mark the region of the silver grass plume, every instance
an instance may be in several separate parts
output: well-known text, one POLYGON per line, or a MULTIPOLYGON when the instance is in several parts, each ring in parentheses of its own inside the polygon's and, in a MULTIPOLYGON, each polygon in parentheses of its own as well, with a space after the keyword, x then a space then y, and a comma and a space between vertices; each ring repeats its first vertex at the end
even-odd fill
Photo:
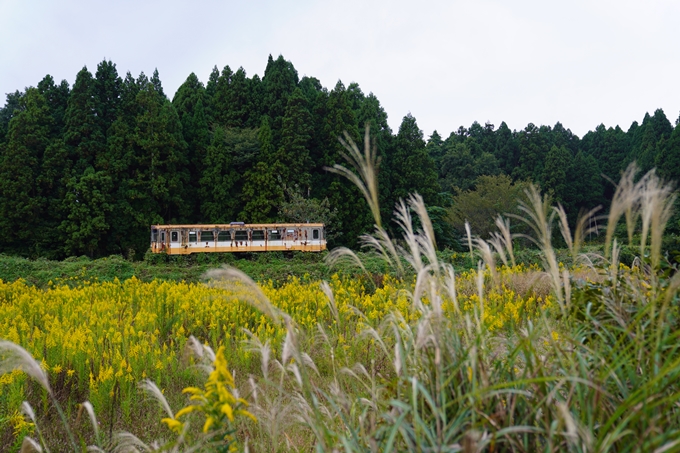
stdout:
POLYGON ((221 268, 208 271, 205 276, 209 281, 210 285, 231 291, 237 299, 246 301, 252 306, 261 311, 276 323, 280 323, 282 315, 281 311, 271 303, 258 285, 248 276, 243 272, 237 269, 226 266, 222 266, 221 268))
POLYGON ((345 130, 343 140, 342 136, 338 138, 340 142, 347 151, 348 154, 342 153, 343 158, 350 164, 354 171, 336 163, 332 168, 325 167, 326 170, 344 176, 352 182, 355 186, 359 188, 368 203, 377 226, 382 227, 379 205, 378 186, 378 177, 377 177, 380 160, 377 155, 377 147, 374 142, 371 147, 370 134, 370 125, 366 122, 364 138, 364 153, 362 154, 355 143, 345 130))
POLYGON ((4 374, 13 370, 18 369, 24 372, 36 381, 51 395, 53 394, 49 382, 47 375, 38 361, 34 359, 30 353, 20 346, 12 342, 4 340, 0 340, 0 374, 4 374))

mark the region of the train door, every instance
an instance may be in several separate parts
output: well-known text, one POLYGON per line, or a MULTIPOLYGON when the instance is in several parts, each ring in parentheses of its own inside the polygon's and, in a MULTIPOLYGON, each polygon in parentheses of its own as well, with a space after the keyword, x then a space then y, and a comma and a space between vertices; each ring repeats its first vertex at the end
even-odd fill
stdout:
POLYGON ((170 233, 170 248, 174 249, 178 249, 180 246, 180 231, 178 230, 172 230, 170 233))

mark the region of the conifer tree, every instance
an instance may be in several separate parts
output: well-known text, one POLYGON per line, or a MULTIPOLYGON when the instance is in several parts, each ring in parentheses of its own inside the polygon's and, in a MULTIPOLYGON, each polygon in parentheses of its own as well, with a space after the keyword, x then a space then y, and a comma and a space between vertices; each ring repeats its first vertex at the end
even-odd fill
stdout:
POLYGON ((406 199, 410 193, 417 192, 422 196, 426 204, 433 205, 438 204, 438 194, 440 190, 437 179, 437 175, 433 160, 428 154, 423 137, 422 131, 418 128, 416 120, 411 114, 407 114, 403 119, 394 143, 394 149, 390 157, 391 181, 393 203, 401 198, 406 199))
POLYGON ((187 188, 188 200, 196 200, 191 207, 191 218, 200 218, 200 204, 198 196, 199 181, 203 171, 203 164, 210 141, 210 132, 204 107, 206 97, 205 88, 193 72, 177 91, 173 99, 172 103, 179 117, 182 127, 183 137, 187 143, 187 157, 189 173, 189 180, 187 188))
POLYGON ((21 100, 24 95, 24 93, 17 90, 12 93, 7 93, 5 106, 0 111, 0 144, 5 140, 9 127, 9 123, 12 118, 20 113, 25 108, 22 104, 21 100))
POLYGON ((319 199, 329 198, 331 206, 338 208, 338 221, 342 226, 342 230, 335 239, 339 243, 355 247, 358 236, 371 228, 372 222, 369 209, 361 194, 355 186, 337 175, 326 172, 322 167, 331 167, 336 164, 348 165, 341 155, 346 151, 338 140, 346 131, 357 144, 362 147, 362 141, 359 136, 356 118, 350 104, 344 85, 339 80, 335 87, 326 98, 323 118, 325 118, 323 131, 325 146, 317 150, 315 162, 320 165, 319 173, 313 178, 312 197, 319 199))
POLYGON ((238 207, 238 195, 236 191, 236 186, 239 176, 234 167, 233 151, 226 140, 228 132, 224 126, 216 126, 213 135, 212 140, 207 149, 203 164, 204 169, 199 182, 201 221, 212 223, 227 223, 235 220, 238 207))
POLYGON ((271 120, 275 148, 279 146, 282 127, 282 122, 289 96, 293 93, 299 81, 298 73, 291 62, 285 60, 281 54, 275 61, 270 54, 262 81, 262 104, 271 120))
POLYGON ((509 128, 505 122, 503 121, 495 133, 496 143, 496 149, 495 156, 498 162, 499 168, 502 172, 508 175, 512 174, 514 168, 518 165, 519 149, 513 132, 509 128))
POLYGON ((97 67, 94 84, 94 91, 96 99, 96 111, 97 117, 100 121, 100 127, 105 135, 109 128, 117 118, 121 99, 121 88, 123 81, 119 76, 115 64, 110 61, 103 60, 97 67))
POLYGON ((212 111, 214 121, 222 126, 226 126, 229 119, 229 105, 231 98, 231 79, 234 73, 227 64, 223 69, 219 77, 215 86, 215 93, 213 98, 212 111))
POLYGON ((282 124, 281 139, 281 145, 279 151, 279 161, 284 167, 283 179, 288 186, 301 185, 309 188, 312 179, 310 174, 312 163, 309 149, 311 142, 313 127, 312 119, 307 106, 307 101, 300 89, 296 88, 289 98, 282 124))
POLYGON ((570 220, 575 223, 580 211, 592 209, 599 205, 603 205, 604 186, 605 180, 602 176, 601 167, 593 156, 589 155, 580 150, 573 159, 566 172, 566 176, 567 180, 563 194, 563 200, 565 209, 570 220))
POLYGON ((104 153, 106 141, 101 122, 97 115, 98 105, 96 94, 95 80, 85 66, 78 74, 68 101, 68 106, 65 113, 65 126, 64 139, 72 164, 73 175, 82 174, 87 167, 94 165, 96 156, 104 153))
POLYGON ((524 130, 520 131, 517 138, 518 144, 518 158, 517 165, 512 171, 512 176, 514 180, 527 180, 537 182, 541 180, 543 176, 543 168, 546 155, 550 148, 548 139, 550 128, 546 126, 537 127, 531 122, 524 130))
POLYGON ((265 115, 257 132, 257 136, 259 147, 259 160, 252 169, 246 171, 243 178, 243 188, 240 196, 242 208, 239 218, 251 222, 270 222, 276 220, 279 206, 284 201, 284 189, 285 181, 283 176, 289 170, 280 162, 281 154, 274 149, 273 140, 269 117, 265 115))
POLYGON ((157 68, 154 71, 150 80, 151 85, 152 84, 155 91, 161 98, 163 100, 167 100, 167 97, 164 92, 157 68))
POLYGON ((239 220, 254 223, 267 223, 275 220, 277 207, 283 202, 283 183, 276 175, 279 165, 272 167, 268 166, 265 162, 258 162, 252 169, 247 171, 244 176, 244 184, 241 195, 244 205, 243 209, 239 215, 239 220))
POLYGON ((656 160, 655 162, 659 175, 669 180, 673 180, 675 184, 680 186, 680 124, 677 124, 669 138, 664 144, 660 152, 656 156, 656 160))
POLYGON ((572 165, 573 157, 564 145, 559 147, 554 144, 546 155, 542 178, 539 182, 541 189, 545 192, 552 193, 556 202, 560 202, 564 204, 566 199, 568 184, 568 171, 572 165))
POLYGON ((45 203, 38 182, 43 156, 49 145, 53 122, 46 101, 37 89, 29 88, 21 100, 21 108, 19 113, 11 119, 7 136, 7 142, 0 151, 0 234, 2 238, 3 252, 24 255, 34 254, 44 232, 43 218, 45 213, 45 203))
POLYGON ((182 127, 178 116, 172 104, 158 92, 155 84, 151 82, 141 86, 137 98, 140 113, 136 117, 135 151, 136 157, 135 165, 139 168, 137 176, 137 183, 148 191, 154 206, 152 211, 166 222, 177 222, 190 214, 190 206, 185 199, 186 186, 189 176, 187 168, 186 153, 187 145, 182 136, 182 127))
POLYGON ((64 117, 67 106, 70 90, 68 82, 64 80, 58 85, 56 85, 52 76, 46 75, 37 86, 38 91, 42 94, 45 99, 53 119, 53 128, 50 135, 54 139, 59 138, 63 132, 64 126, 64 117))
POLYGON ((225 124, 230 127, 252 127, 258 125, 251 122, 251 112, 254 108, 251 104, 250 87, 250 81, 247 77, 244 69, 241 66, 231 77, 227 99, 225 124))

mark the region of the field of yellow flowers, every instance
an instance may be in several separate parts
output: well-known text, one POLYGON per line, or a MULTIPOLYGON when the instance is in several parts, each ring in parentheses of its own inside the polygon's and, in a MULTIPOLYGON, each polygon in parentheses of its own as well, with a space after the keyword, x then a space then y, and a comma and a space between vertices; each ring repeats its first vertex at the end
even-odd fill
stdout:
MULTIPOLYGON (((72 406, 85 399, 91 400, 97 413, 107 414, 112 404, 124 419, 137 403, 136 383, 146 378, 152 379, 162 388, 172 381, 191 383, 191 369, 181 355, 190 334, 215 348, 223 346, 230 366, 245 376, 256 364, 257 358, 243 345, 249 334, 254 334, 262 341, 269 340, 275 353, 285 338, 285 329, 257 310, 237 288, 219 288, 209 284, 157 281, 146 283, 132 278, 124 281, 103 282, 70 280, 51 285, 46 289, 38 289, 22 281, 0 282, 0 337, 22 346, 41 362, 53 382, 57 382, 66 394, 62 397, 72 406)), ((407 322, 419 314, 412 309, 411 293, 414 282, 401 281, 388 276, 381 277, 379 286, 370 280, 343 279, 334 274, 329 283, 334 297, 334 311, 329 308, 329 300, 319 282, 304 282, 295 277, 283 283, 263 282, 258 285, 274 306, 291 315, 297 324, 312 332, 317 324, 334 329, 341 347, 347 338, 360 332, 364 324, 376 326, 391 312, 398 311, 407 322)), ((503 270, 503 284, 499 287, 491 285, 485 293, 484 325, 491 331, 528 319, 553 303, 549 291, 531 278, 538 270, 519 267, 503 270)), ((0 376, 0 414, 18 414, 27 381, 20 371, 0 376)), ((460 292, 457 303, 464 312, 479 302, 476 287, 476 271, 458 275, 460 292)), ((4 417, 4 428, 21 435, 22 416, 4 417)), ((454 317, 453 301, 444 300, 444 312, 454 317)), ((344 349, 348 355, 360 353, 344 349)))

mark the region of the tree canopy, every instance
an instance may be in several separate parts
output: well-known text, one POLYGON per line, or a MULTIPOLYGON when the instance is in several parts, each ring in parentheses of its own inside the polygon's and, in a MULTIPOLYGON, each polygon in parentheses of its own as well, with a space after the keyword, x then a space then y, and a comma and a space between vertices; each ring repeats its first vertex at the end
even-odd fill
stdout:
POLYGON ((103 60, 92 74, 86 66, 75 75, 73 86, 47 75, 35 86, 7 94, 0 116, 0 253, 57 258, 73 255, 143 254, 148 247, 148 228, 153 223, 273 222, 283 220, 328 221, 331 245, 357 246, 357 236, 372 229, 372 216, 360 192, 348 181, 325 168, 346 163, 338 137, 346 132, 359 146, 367 126, 380 160, 378 178, 382 214, 387 220, 399 199, 418 191, 432 212, 439 243, 452 245, 450 224, 459 229, 466 218, 485 235, 494 213, 510 210, 518 190, 532 181, 563 205, 572 218, 580 211, 606 203, 613 195, 613 184, 627 164, 635 159, 644 171, 656 166, 663 178, 680 180, 680 126, 659 109, 626 129, 600 125, 580 138, 559 122, 552 126, 529 123, 523 130, 511 130, 503 121, 498 128, 489 123, 460 126, 447 136, 436 131, 426 139, 414 116, 406 113, 396 133, 390 129, 385 111, 374 93, 365 93, 356 82, 326 88, 313 75, 300 78, 294 64, 281 56, 269 58, 263 76, 248 76, 243 68, 214 68, 205 84, 192 72, 169 100, 158 73, 120 76, 114 62, 103 60))

